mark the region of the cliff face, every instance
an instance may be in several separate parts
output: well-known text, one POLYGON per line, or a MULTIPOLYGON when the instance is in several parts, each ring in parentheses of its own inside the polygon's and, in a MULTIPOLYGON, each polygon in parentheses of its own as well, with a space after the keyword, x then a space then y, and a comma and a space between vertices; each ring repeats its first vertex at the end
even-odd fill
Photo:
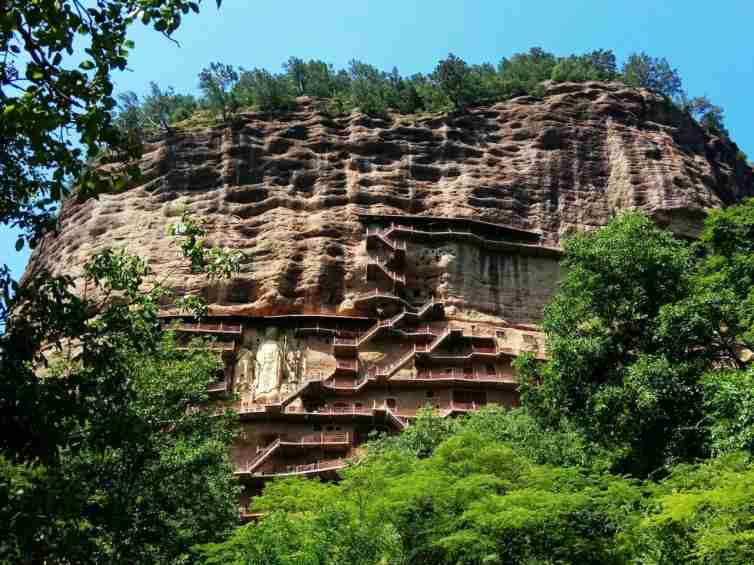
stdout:
MULTIPOLYGON (((369 280, 370 259, 364 237, 366 225, 387 227, 391 219, 378 216, 466 218, 540 233, 544 244, 555 247, 568 232, 604 225, 619 209, 641 208, 681 235, 694 235, 706 211, 752 194, 752 170, 736 161, 736 147, 709 137, 691 120, 649 92, 605 83, 550 84, 543 99, 524 97, 457 115, 381 119, 358 114, 332 118, 317 110, 315 101, 302 99, 297 111, 279 116, 244 114, 234 126, 175 132, 146 146, 141 183, 125 193, 63 206, 59 234, 48 236, 35 252, 30 268, 77 274, 90 254, 104 247, 123 247, 148 259, 155 270, 179 291, 203 292, 215 315, 358 314, 358 294, 375 287, 369 280), (190 275, 164 230, 186 208, 205 223, 210 242, 245 252, 245 271, 234 281, 213 287, 203 277, 190 275)), ((451 237, 410 246, 407 251, 405 290, 418 299, 435 294, 469 318, 535 323, 557 279, 557 265, 552 255, 497 254, 469 239, 451 237)))

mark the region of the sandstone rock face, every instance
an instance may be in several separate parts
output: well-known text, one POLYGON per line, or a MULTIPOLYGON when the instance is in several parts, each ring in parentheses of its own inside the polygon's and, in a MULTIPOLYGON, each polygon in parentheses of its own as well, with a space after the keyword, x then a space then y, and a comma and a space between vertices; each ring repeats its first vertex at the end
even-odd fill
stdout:
POLYGON ((213 319, 199 323, 175 320, 177 332, 217 336, 227 370, 213 392, 234 390, 244 431, 233 451, 239 477, 248 484, 243 503, 269 478, 293 474, 330 476, 345 465, 374 427, 401 430, 427 404, 444 417, 467 412, 489 403, 512 405, 518 400, 511 360, 523 351, 546 354, 537 325, 559 278, 559 245, 565 234, 601 226, 622 209, 641 208, 682 236, 695 236, 708 209, 730 204, 754 192, 751 169, 736 158, 736 146, 707 136, 694 122, 651 93, 615 83, 550 84, 543 99, 524 97, 457 115, 379 118, 356 114, 333 118, 319 111, 317 101, 301 99, 297 111, 279 116, 245 114, 232 126, 175 132, 146 146, 140 184, 120 194, 63 206, 59 234, 46 237, 32 258, 28 273, 43 269, 77 276, 90 255, 106 247, 122 247, 149 260, 158 276, 179 293, 203 293, 213 319), (165 229, 187 209, 204 224, 210 243, 244 252, 244 270, 230 282, 216 283, 190 273, 165 229))
MULTIPOLYGON (((123 247, 142 256, 179 291, 203 292, 216 314, 263 315, 305 313, 354 313, 352 297, 361 290, 364 266, 363 227, 359 213, 469 218, 536 231, 553 246, 568 232, 600 226, 622 208, 641 208, 682 235, 694 235, 706 211, 752 194, 752 171, 735 159, 735 147, 705 135, 695 123, 651 93, 611 83, 550 84, 543 99, 524 97, 461 114, 377 119, 361 114, 332 118, 317 110, 316 101, 301 99, 298 111, 280 116, 245 114, 234 126, 177 132, 146 145, 141 183, 126 192, 63 207, 59 235, 48 237, 35 253, 30 267, 76 274, 90 254, 106 246, 123 247), (164 230, 186 207, 204 222, 211 242, 245 252, 245 272, 234 282, 212 287, 203 277, 189 275, 164 230)), ((497 277, 506 278, 506 268, 457 243, 442 251, 441 269, 450 276, 435 289, 480 312, 506 318, 505 302, 483 287, 497 277)), ((547 294, 556 272, 545 273, 542 267, 535 278, 519 283, 547 294)), ((536 320, 542 297, 530 312, 520 310, 509 317, 514 321, 536 320)))

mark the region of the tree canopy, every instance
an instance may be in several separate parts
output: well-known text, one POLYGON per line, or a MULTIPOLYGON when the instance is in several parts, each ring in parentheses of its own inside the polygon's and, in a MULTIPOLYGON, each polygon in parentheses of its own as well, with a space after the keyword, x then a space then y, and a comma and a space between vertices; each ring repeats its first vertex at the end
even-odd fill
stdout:
MULTIPOLYGON (((119 150, 125 158, 138 155, 138 149, 115 125, 113 115, 117 106, 111 74, 114 70, 125 70, 133 44, 127 37, 128 28, 138 21, 167 36, 176 30, 185 14, 198 11, 200 2, 181 0, 109 0, 92 4, 75 0, 31 2, 24 0, 4 1, 0 22, 0 103, 1 116, 0 129, 0 222, 20 228, 19 247, 26 240, 34 243, 42 232, 52 225, 57 202, 75 185, 83 196, 123 187, 126 177, 86 167, 86 153, 96 153, 103 145, 119 150)), ((133 168, 127 174, 137 174, 133 168)))
POLYGON ((427 408, 401 436, 378 438, 368 445, 366 457, 347 471, 339 485, 292 479, 272 483, 252 505, 262 520, 242 527, 224 542, 205 544, 197 549, 206 563, 384 563, 388 564, 619 563, 749 563, 754 553, 751 480, 754 469, 754 401, 751 352, 754 200, 711 214, 697 243, 678 240, 639 212, 626 212, 598 230, 574 236, 565 245, 565 278, 544 316, 549 358, 543 362, 527 356, 516 363, 523 393, 521 407, 509 410, 492 406, 461 420, 444 420, 427 408))
MULTIPOLYGON (((158 309, 169 292, 155 281, 148 266, 138 258, 117 250, 104 250, 85 264, 85 293, 74 292, 72 279, 39 272, 16 293, 5 333, 0 338, 0 423, 5 431, 0 440, 0 561, 24 563, 186 563, 197 540, 214 541, 237 522, 236 487, 228 452, 236 421, 234 414, 210 409, 206 386, 215 381, 220 362, 201 345, 178 351, 170 335, 164 337, 158 309)), ((205 248, 201 228, 187 215, 174 231, 181 236, 177 251, 195 268, 219 277, 237 271, 239 258, 222 250, 205 248)), ((178 297, 176 305, 188 314, 203 315, 203 305, 195 296, 178 297)))
MULTIPOLYGON (((627 213, 595 232, 574 237, 566 246, 566 278, 544 317, 550 357, 544 364, 525 357, 517 364, 524 404, 517 410, 488 409, 461 421, 442 420, 427 410, 401 437, 376 439, 339 485, 291 480, 273 482, 253 504, 265 517, 236 530, 236 490, 226 449, 234 434, 234 417, 210 406, 206 391, 220 365, 201 342, 187 349, 163 332, 157 312, 167 293, 141 259, 113 249, 92 256, 83 273, 84 293, 73 292, 74 279, 38 272, 19 289, 1 266, 0 409, 0 561, 18 563, 328 563, 750 563, 754 555, 753 513, 754 377, 750 355, 754 338, 754 202, 712 213, 697 244, 679 241, 638 213, 627 213)), ((148 95, 114 94, 110 72, 125 69, 131 47, 126 32, 137 20, 168 36, 199 3, 181 0, 8 1, 0 15, 0 222, 20 228, 19 248, 51 227, 58 204, 75 187, 80 198, 126 187, 144 135, 207 112, 227 121, 243 106, 270 112, 288 111, 300 94, 325 98, 332 113, 358 108, 369 113, 464 110, 471 105, 521 95, 539 96, 543 80, 616 80, 652 89, 691 112, 712 134, 726 136, 722 110, 704 97, 687 99, 678 72, 664 59, 632 54, 619 73, 614 54, 606 49, 561 58, 537 48, 502 59, 499 65, 470 64, 451 54, 431 73, 406 76, 355 60, 339 71, 323 61, 290 58, 279 73, 212 63, 199 75, 200 98, 152 83, 148 95), (105 147, 125 166, 106 169, 88 166, 87 158, 105 147), (73 52, 83 42, 83 62, 73 52)), ((171 231, 190 269, 225 278, 238 269, 238 257, 204 245, 202 228, 186 215, 171 231)), ((203 315, 202 302, 189 295, 176 303, 186 314, 203 315)))
MULTIPOLYGON (((583 54, 559 57, 535 46, 528 51, 502 58, 497 66, 488 63, 470 64, 452 53, 440 61, 431 73, 403 76, 395 66, 389 73, 362 61, 351 60, 346 68, 337 70, 331 64, 313 59, 308 61, 294 56, 284 62, 280 74, 261 69, 243 70, 216 63, 204 69, 198 78, 202 96, 192 108, 211 122, 213 115, 227 122, 236 110, 258 110, 266 112, 284 112, 294 108, 296 96, 308 96, 326 100, 326 109, 337 114, 357 109, 368 114, 383 116, 389 113, 413 114, 421 112, 462 111, 473 105, 495 102, 523 95, 542 96, 544 81, 622 81, 630 85, 653 90, 692 115, 711 134, 727 138, 722 109, 703 97, 689 98, 683 89, 680 74, 663 58, 654 58, 644 53, 631 55, 619 70, 613 50, 599 49, 583 54)), ((186 113, 175 113, 168 124, 160 124, 163 128, 186 119, 186 113)), ((135 93, 125 93, 131 100, 136 99, 135 93)), ((193 101, 184 101, 184 109, 193 101)))

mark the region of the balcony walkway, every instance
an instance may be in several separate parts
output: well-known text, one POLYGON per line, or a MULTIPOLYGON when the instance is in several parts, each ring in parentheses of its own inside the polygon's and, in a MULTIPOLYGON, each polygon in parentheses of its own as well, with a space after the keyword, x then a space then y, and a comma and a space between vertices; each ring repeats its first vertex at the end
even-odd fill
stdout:
POLYGON ((174 321, 163 322, 163 330, 168 331, 174 331, 184 333, 218 334, 237 335, 241 335, 243 329, 241 324, 232 324, 221 321, 217 322, 198 322, 194 323, 174 321))
MULTIPOLYGON (((561 248, 543 244, 539 234, 505 226, 501 226, 464 218, 435 218, 436 223, 456 223, 460 225, 455 229, 451 226, 440 228, 433 228, 429 226, 418 227, 399 223, 391 223, 389 227, 381 230, 371 228, 367 230, 367 239, 369 245, 369 238, 378 239, 382 241, 394 241, 391 237, 398 235, 411 240, 456 239, 466 240, 478 246, 497 251, 506 251, 525 255, 549 257, 557 259, 562 256, 561 248), (519 242, 488 239, 477 234, 471 229, 475 224, 487 230, 492 226, 497 229, 501 229, 525 235, 529 242, 519 242)), ((416 219, 427 219, 429 218, 420 216, 416 219)))
POLYGON ((327 432, 329 433, 310 434, 297 439, 279 438, 267 446, 263 447, 258 447, 257 452, 242 468, 235 471, 235 475, 252 475, 260 466, 277 452, 283 449, 300 448, 332 447, 340 449, 349 449, 352 444, 350 433, 345 432, 327 432))

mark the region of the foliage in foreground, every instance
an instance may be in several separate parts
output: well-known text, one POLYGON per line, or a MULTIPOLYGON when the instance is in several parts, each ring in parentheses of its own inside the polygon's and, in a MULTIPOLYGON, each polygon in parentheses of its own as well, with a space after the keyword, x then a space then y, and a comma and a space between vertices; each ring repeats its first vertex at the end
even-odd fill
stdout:
POLYGON ((111 72, 126 70, 129 53, 135 44, 127 38, 130 27, 141 23, 167 36, 178 28, 185 14, 198 11, 201 0, 104 0, 96 2, 77 0, 40 1, 4 0, 0 17, 0 140, 0 223, 14 226, 21 232, 17 245, 22 246, 27 239, 33 245, 45 230, 54 225, 56 206, 74 185, 82 196, 123 188, 129 176, 138 175, 138 169, 131 167, 126 171, 95 170, 86 165, 86 152, 96 152, 102 145, 115 150, 123 161, 138 156, 140 148, 114 124, 112 111, 116 108, 111 72))
POLYGON ((622 453, 619 469, 644 477, 666 466, 730 450, 750 448, 751 418, 748 414, 751 362, 741 349, 753 350, 754 262, 754 200, 711 214, 698 244, 690 245, 657 228, 646 216, 627 212, 596 233, 574 237, 566 244, 564 265, 567 269, 558 293, 546 309, 544 323, 550 359, 542 366, 529 359, 519 360, 524 404, 538 420, 552 426, 565 419, 578 428, 590 442, 622 453))
MULTIPOLYGON (((521 412, 490 409, 447 428, 439 418, 425 414, 403 442, 381 440, 371 446, 368 458, 349 470, 338 486, 304 479, 287 479, 272 483, 254 503, 255 510, 267 513, 259 522, 240 527, 226 542, 199 547, 206 565, 381 564, 628 563, 749 563, 754 549, 754 530, 751 523, 754 468, 748 454, 739 453, 695 465, 679 465, 663 482, 643 482, 588 466, 547 464, 550 451, 545 445, 530 450, 542 463, 523 453, 522 444, 505 441, 496 430, 520 427, 521 412)), ((569 458, 582 459, 585 449, 571 444, 569 458)), ((545 432, 528 419, 532 434, 545 432)))
POLYGON ((557 295, 546 310, 544 324, 550 356, 544 364, 527 357, 518 363, 523 391, 522 408, 508 411, 492 407, 461 421, 442 420, 425 411, 403 435, 373 441, 364 460, 349 470, 338 486, 294 479, 273 483, 253 505, 265 518, 238 530, 226 542, 199 547, 206 564, 359 563, 411 564, 608 563, 677 564, 750 563, 754 555, 754 395, 752 363, 746 351, 754 348, 754 204, 754 200, 711 214, 698 244, 680 242, 639 213, 625 213, 595 232, 574 237, 565 247, 565 275, 557 295))
MULTIPOLYGON (((145 563, 166 564, 191 562, 191 546, 199 540, 213 541, 226 532, 237 522, 236 489, 227 448, 234 434, 235 417, 208 409, 207 385, 216 379, 219 361, 204 350, 177 350, 171 336, 164 336, 158 315, 160 301, 168 295, 142 261, 119 251, 107 250, 94 256, 85 269, 83 293, 72 293, 73 280, 38 272, 19 292, 12 304, 13 314, 0 341, 0 466, 0 561, 10 563, 145 563)), ((204 249, 201 229, 186 216, 174 231, 181 236, 180 250, 194 268, 219 276, 237 269, 237 258, 221 251, 204 249)), ((189 296, 178 304, 200 314, 203 306, 189 296)))

